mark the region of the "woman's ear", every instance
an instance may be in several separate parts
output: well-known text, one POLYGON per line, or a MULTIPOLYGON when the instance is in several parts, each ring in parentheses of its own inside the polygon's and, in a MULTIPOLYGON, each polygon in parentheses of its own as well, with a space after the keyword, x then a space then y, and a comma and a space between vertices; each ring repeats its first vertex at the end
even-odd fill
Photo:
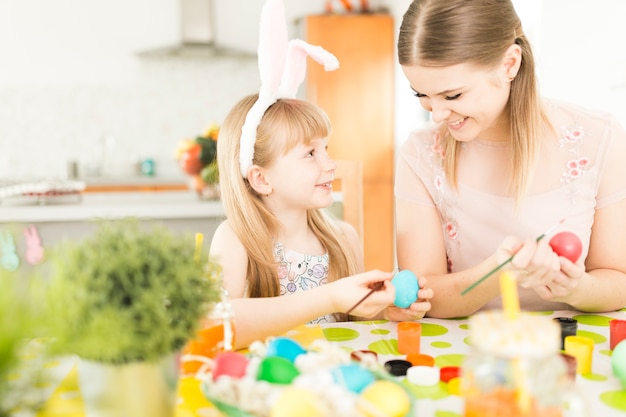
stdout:
POLYGON ((505 77, 512 81, 516 77, 519 71, 521 65, 522 59, 522 51, 520 46, 516 44, 512 44, 507 50, 504 55, 503 62, 502 61, 505 77))
POLYGON ((271 193, 272 189, 271 185, 265 175, 262 168, 257 165, 253 165, 248 169, 247 178, 250 185, 258 194, 263 195, 268 195, 271 193))

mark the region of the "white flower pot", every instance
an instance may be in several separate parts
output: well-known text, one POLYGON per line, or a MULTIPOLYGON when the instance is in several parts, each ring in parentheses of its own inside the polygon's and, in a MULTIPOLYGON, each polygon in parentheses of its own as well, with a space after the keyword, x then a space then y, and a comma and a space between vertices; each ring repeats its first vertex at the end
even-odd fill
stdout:
POLYGON ((78 370, 79 386, 85 406, 86 417, 174 417, 177 400, 177 393, 179 373, 179 359, 178 354, 172 354, 155 363, 145 362, 140 362, 118 365, 108 364, 80 359, 78 361, 78 370))

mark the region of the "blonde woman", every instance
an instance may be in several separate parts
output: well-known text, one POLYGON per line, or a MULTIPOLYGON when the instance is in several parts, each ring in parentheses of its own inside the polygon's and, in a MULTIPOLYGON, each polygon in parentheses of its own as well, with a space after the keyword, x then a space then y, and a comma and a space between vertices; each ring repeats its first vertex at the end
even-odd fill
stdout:
POLYGON ((431 114, 433 123, 412 133, 400 150, 395 180, 398 264, 426 276, 435 294, 429 315, 435 317, 467 316, 482 308, 502 308, 497 274, 467 292, 463 291, 514 254, 506 268, 516 271, 522 308, 529 310, 575 309, 592 312, 620 309, 626 305, 626 163, 626 132, 610 115, 539 97, 532 50, 510 0, 413 0, 402 19, 398 44, 399 62, 417 100, 431 114), (549 244, 552 234, 565 230, 572 231, 582 240, 583 251, 576 263, 557 255, 549 244), (559 228, 537 242, 537 237, 564 219, 559 228))

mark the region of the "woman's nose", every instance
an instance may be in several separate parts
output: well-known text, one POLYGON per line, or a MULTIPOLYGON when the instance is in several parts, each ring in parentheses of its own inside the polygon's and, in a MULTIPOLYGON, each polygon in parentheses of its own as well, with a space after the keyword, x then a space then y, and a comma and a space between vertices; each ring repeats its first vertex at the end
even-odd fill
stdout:
POLYGON ((443 103, 432 103, 430 111, 432 115, 432 119, 435 123, 439 123, 445 121, 449 116, 451 112, 447 106, 443 103))

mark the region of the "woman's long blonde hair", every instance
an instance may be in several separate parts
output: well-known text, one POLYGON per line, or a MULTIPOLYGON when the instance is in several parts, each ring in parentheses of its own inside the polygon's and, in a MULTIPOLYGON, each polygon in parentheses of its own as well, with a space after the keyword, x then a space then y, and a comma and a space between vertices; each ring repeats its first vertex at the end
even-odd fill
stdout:
MULTIPOLYGON (((250 297, 267 297, 276 296, 280 294, 277 266, 274 257, 274 244, 281 224, 270 211, 266 208, 258 194, 241 174, 239 163, 240 139, 242 126, 249 110, 258 98, 258 93, 244 98, 235 105, 225 119, 221 127, 217 144, 217 157, 220 179, 221 196, 227 217, 231 226, 245 247, 249 258, 247 269, 250 297)), ((276 103, 269 107, 256 131, 257 137, 254 149, 253 164, 265 167, 300 143, 307 144, 313 139, 326 137, 330 134, 331 126, 327 116, 322 110, 308 102, 296 99, 279 99, 276 103)), ((307 214, 309 226, 329 253, 329 282, 358 272, 354 253, 350 250, 343 250, 342 247, 349 247, 341 230, 334 220, 324 210, 310 209, 307 214)))
MULTIPOLYGON (((542 108, 535 71, 535 64, 531 46, 522 29, 521 22, 510 0, 413 0, 403 17, 399 33, 398 48, 399 63, 404 66, 417 65, 439 67, 468 63, 490 69, 500 63, 506 50, 514 43, 520 46, 522 53, 521 65, 518 74, 512 82, 508 106, 508 113, 511 149, 511 176, 509 180, 509 190, 518 202, 526 192, 540 148, 541 135, 552 128, 542 108)), ((457 160, 461 144, 450 135, 446 127, 442 126, 441 133, 444 156, 444 170, 450 184, 456 189, 458 185, 457 172, 457 160)))

